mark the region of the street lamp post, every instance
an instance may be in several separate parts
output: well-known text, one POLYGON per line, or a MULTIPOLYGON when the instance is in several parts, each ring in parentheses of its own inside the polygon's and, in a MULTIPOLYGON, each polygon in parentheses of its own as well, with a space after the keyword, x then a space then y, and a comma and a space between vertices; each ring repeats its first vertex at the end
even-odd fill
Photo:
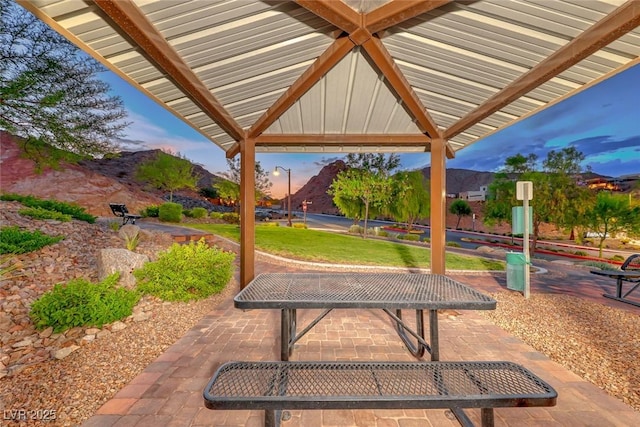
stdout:
POLYGON ((277 176, 281 175, 278 169, 282 169, 283 171, 287 172, 288 178, 288 198, 287 196, 288 202, 288 226, 290 227, 292 226, 292 222, 291 217, 292 216, 291 209, 291 169, 288 169, 280 166, 276 166, 273 173, 276 177, 277 176))

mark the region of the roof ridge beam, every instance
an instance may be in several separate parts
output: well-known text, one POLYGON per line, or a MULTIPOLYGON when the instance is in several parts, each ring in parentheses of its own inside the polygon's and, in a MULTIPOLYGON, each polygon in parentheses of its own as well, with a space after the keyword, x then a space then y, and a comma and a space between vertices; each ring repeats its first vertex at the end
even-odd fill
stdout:
POLYGON ((370 34, 378 33, 401 23, 451 2, 451 0, 394 0, 385 4, 378 8, 371 11, 364 16, 364 27, 370 34))
POLYGON ((116 28, 135 42, 151 62, 165 72, 170 79, 231 137, 237 141, 244 140, 245 132, 210 91, 159 32, 149 21, 139 8, 130 0, 120 0, 116 1, 104 0, 93 0, 94 4, 111 20, 116 28))
POLYGON ((526 93, 536 88, 622 36, 640 25, 640 1, 634 0, 629 0, 579 35, 488 99, 482 104, 444 131, 444 139, 450 139, 478 123, 519 98, 526 93))
MULTIPOLYGON (((441 134, 435 122, 429 114, 417 95, 410 85, 385 47, 379 38, 374 37, 366 41, 362 46, 374 64, 384 76, 390 87, 402 101, 409 114, 416 120, 416 123, 422 132, 427 134, 432 138, 440 138, 441 134)), ((453 158, 453 152, 449 146, 448 155, 453 158)))
POLYGON ((343 36, 335 40, 328 49, 319 56, 316 60, 251 127, 248 132, 248 137, 253 138, 257 137, 270 126, 287 110, 328 72, 332 68, 354 48, 355 44, 347 37, 343 36))

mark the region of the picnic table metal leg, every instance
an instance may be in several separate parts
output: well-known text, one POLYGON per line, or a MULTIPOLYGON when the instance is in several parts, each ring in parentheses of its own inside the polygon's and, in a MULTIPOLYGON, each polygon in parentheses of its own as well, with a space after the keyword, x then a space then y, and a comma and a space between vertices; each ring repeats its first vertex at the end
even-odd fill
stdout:
MULTIPOLYGON (((407 330, 405 325, 397 321, 396 328, 398 334, 411 354, 418 358, 422 357, 428 348, 424 343, 424 323, 423 310, 417 308, 416 313, 416 332, 409 331, 416 337, 417 341, 415 345, 413 343, 406 334, 407 330)), ((402 317, 402 309, 396 309, 396 318, 401 321, 402 317)), ((431 352, 433 361, 433 349, 432 347, 428 349, 431 352)))
POLYGON ((281 417, 282 411, 280 410, 265 410, 265 419, 264 423, 265 427, 280 427, 281 425, 281 417))
POLYGON ((432 361, 439 361, 439 340, 438 323, 437 310, 429 310, 429 317, 430 339, 430 352, 432 361))
POLYGON ((288 361, 293 349, 292 341, 296 334, 296 318, 297 316, 296 309, 281 309, 281 353, 280 357, 281 361, 288 361))

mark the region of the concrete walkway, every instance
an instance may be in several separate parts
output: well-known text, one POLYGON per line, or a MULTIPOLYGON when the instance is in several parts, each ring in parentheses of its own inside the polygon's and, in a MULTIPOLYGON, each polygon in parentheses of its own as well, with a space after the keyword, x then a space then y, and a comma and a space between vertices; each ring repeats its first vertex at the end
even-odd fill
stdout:
MULTIPOLYGON (((279 356, 279 313, 274 310, 237 310, 230 297, 203 319, 101 408, 84 426, 262 426, 263 417, 262 411, 213 411, 204 408, 202 394, 204 387, 219 365, 229 360, 277 360, 279 356)), ((440 314, 441 360, 507 360, 522 364, 556 388, 559 394, 557 406, 549 408, 516 408, 495 410, 496 426, 626 426, 640 425, 640 413, 574 374, 483 318, 476 312, 466 311, 454 317, 446 312, 440 314)), ((391 320, 380 310, 335 310, 297 344, 291 360, 413 361, 397 336, 391 320)), ((447 410, 335 410, 331 411, 291 411, 291 419, 282 423, 283 427, 356 426, 397 427, 426 426, 459 426, 447 410)), ((532 291, 569 293, 640 314, 639 308, 601 297, 602 292, 612 290, 612 283, 579 270, 558 268, 532 277, 532 291)), ((455 278, 482 291, 491 292, 505 288, 505 275, 451 275, 455 278)), ((272 262, 257 261, 256 273, 269 272, 302 271, 306 269, 272 262)), ((312 319, 316 311, 300 311, 300 324, 312 319)), ((479 410, 467 410, 474 423, 479 423, 479 410)))

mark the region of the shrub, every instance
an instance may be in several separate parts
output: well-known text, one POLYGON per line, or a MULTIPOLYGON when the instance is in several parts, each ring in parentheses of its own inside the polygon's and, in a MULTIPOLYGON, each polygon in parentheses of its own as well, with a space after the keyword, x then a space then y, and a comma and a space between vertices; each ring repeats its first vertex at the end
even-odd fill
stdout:
POLYGON ((388 237, 389 235, 389 233, 385 230, 380 229, 377 234, 377 236, 382 237, 388 237))
POLYGON ((446 242, 446 246, 459 248, 462 246, 459 243, 455 242, 446 242))
POLYGON ((263 227, 278 227, 281 225, 277 222, 263 222, 258 225, 258 226, 263 227))
POLYGON ((303 229, 307 229, 307 225, 303 223, 292 223, 292 228, 303 229))
POLYGON ((574 255, 581 256, 586 256, 588 255, 587 252, 578 250, 574 252, 574 255))
POLYGON ((134 275, 138 281, 138 289, 143 293, 153 295, 167 301, 186 301, 205 298, 222 290, 232 277, 235 254, 213 247, 209 247, 202 239, 196 243, 191 242, 187 245, 180 245, 175 243, 166 251, 160 254, 157 261, 147 263, 140 269, 134 271, 134 275))
POLYGON ((9 254, 0 255, 0 284, 7 280, 15 278, 21 276, 21 274, 16 274, 16 271, 20 269, 21 265, 17 258, 9 254))
POLYGON ((583 263, 582 264, 582 265, 601 269, 602 270, 618 270, 617 266, 604 262, 591 261, 587 261, 583 263))
POLYGON ((51 326, 56 334, 71 328, 83 326, 101 327, 105 324, 122 319, 130 315, 140 296, 137 292, 123 288, 115 287, 120 273, 114 273, 96 285, 84 279, 77 279, 65 284, 58 284, 50 291, 44 294, 32 304, 30 316, 36 328, 40 330, 51 326))
POLYGON ((198 219, 207 217, 208 213, 207 209, 206 209, 202 207, 196 207, 191 210, 192 217, 198 219))
POLYGON ((189 218, 193 217, 193 214, 191 209, 184 209, 182 212, 183 215, 189 218))
POLYGON ((37 230, 33 232, 23 231, 16 226, 12 227, 5 227, 0 229, 0 254, 6 254, 8 253, 19 254, 31 252, 39 249, 47 245, 53 244, 63 239, 63 236, 59 236, 55 237, 44 234, 37 230))
POLYGON ((349 227, 348 232, 354 234, 362 234, 364 229, 360 225, 354 224, 349 227))
POLYGON ((223 220, 223 213, 215 211, 212 211, 209 216, 210 216, 211 219, 223 220))
POLYGON ((71 221, 72 217, 70 215, 61 213, 60 212, 48 210, 40 207, 31 208, 21 209, 18 213, 21 215, 30 217, 34 219, 46 220, 47 219, 57 220, 63 222, 67 222, 71 221))
POLYGON ((160 221, 169 222, 173 222, 177 223, 181 222, 182 218, 182 205, 175 203, 168 202, 163 204, 159 208, 159 217, 160 221))
POLYGON ((159 217, 159 206, 157 205, 150 205, 140 211, 140 215, 143 217, 155 217, 155 218, 159 217))
POLYGON ((613 255, 610 259, 614 261, 625 261, 626 258, 624 256, 616 254, 617 255, 613 255))
POLYGON ((420 239, 419 235, 413 234, 406 234, 402 235, 398 235, 398 239, 409 241, 419 241, 420 239))
POLYGON ((41 208, 69 215, 73 218, 91 223, 95 223, 96 217, 85 212, 85 209, 75 204, 71 204, 54 200, 45 200, 37 198, 33 196, 24 196, 16 194, 4 194, 0 196, 0 200, 11 201, 17 201, 28 207, 35 208, 41 208))
POLYGON ((114 231, 118 231, 120 229, 121 223, 120 221, 110 221, 108 224, 109 228, 114 231))
POLYGON ((226 213, 222 214, 222 220, 226 222, 226 223, 235 224, 239 224, 240 220, 239 215, 240 214, 228 212, 230 213, 226 213))
POLYGON ((139 231, 134 233, 124 233, 124 237, 126 245, 126 248, 130 251, 135 251, 138 245, 140 239, 140 235, 139 231))

